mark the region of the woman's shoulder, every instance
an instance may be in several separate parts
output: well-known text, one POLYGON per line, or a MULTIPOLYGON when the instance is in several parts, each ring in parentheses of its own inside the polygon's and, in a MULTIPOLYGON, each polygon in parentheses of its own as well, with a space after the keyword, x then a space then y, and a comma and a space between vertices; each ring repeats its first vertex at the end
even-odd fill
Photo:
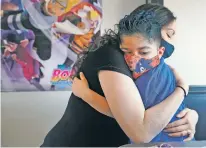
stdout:
POLYGON ((85 71, 91 74, 92 76, 93 74, 97 75, 99 71, 105 70, 118 72, 126 75, 132 78, 131 72, 130 71, 124 59, 124 57, 123 53, 118 46, 119 45, 107 44, 103 46, 94 51, 91 52, 90 51, 82 64, 81 68, 83 72, 85 71))
POLYGON ((112 64, 122 63, 120 64, 125 63, 123 53, 118 46, 119 45, 111 44, 106 44, 104 45, 93 52, 91 54, 92 58, 98 62, 96 63, 103 64, 102 67, 104 64, 108 65, 106 64, 114 65, 112 64))
POLYGON ((95 49, 94 54, 97 54, 102 57, 103 56, 107 56, 112 57, 116 55, 117 56, 123 57, 123 52, 122 52, 117 44, 113 44, 110 43, 106 44, 100 47, 96 50, 95 49))
POLYGON ((89 54, 88 59, 89 59, 93 62, 94 66, 95 64, 94 69, 95 67, 97 71, 103 70, 107 70, 119 72, 131 77, 131 73, 125 61, 123 53, 120 49, 118 45, 114 44, 106 44, 95 51, 89 54))

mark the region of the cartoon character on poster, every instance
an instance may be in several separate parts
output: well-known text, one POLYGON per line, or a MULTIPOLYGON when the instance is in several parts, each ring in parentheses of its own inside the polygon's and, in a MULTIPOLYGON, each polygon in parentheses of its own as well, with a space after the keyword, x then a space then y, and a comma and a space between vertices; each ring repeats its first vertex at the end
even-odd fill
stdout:
MULTIPOLYGON (((56 32, 59 38, 62 39, 63 37, 63 41, 68 45, 68 49, 70 49, 77 57, 85 52, 90 43, 95 39, 95 37, 100 35, 101 20, 102 16, 101 17, 100 7, 101 9, 100 3, 96 3, 99 1, 96 1, 95 5, 90 4, 92 3, 87 2, 83 2, 76 4, 72 9, 71 7, 70 11, 65 14, 58 19, 59 22, 55 22, 52 27, 56 32)), ((71 54, 68 54, 67 60, 66 60, 64 64, 68 67, 72 67, 74 63, 71 59, 71 54)), ((54 86, 52 86, 53 90, 54 86)))
MULTIPOLYGON (((1 12, 1 22, 2 30, 23 31, 28 30, 32 31, 34 35, 33 46, 29 53, 30 57, 39 62, 41 66, 39 69, 42 75, 38 84, 34 90, 65 90, 69 89, 69 85, 63 88, 55 87, 58 82, 54 83, 52 78, 56 69, 61 65, 66 69, 72 69, 72 73, 70 73, 69 81, 74 74, 73 67, 79 56, 82 55, 89 45, 96 37, 100 35, 100 31, 102 16, 102 10, 100 0, 3 0, 4 6, 1 12), (8 3, 12 4, 8 7, 8 3)), ((9 73, 13 75, 17 75, 14 71, 10 71, 9 73)), ((17 91, 26 89, 16 88, 17 91)), ((16 66, 17 65, 21 64, 16 61, 15 62, 16 66)), ((3 74, 9 76, 8 72, 3 74)))
POLYGON ((34 40, 34 36, 33 32, 29 30, 20 31, 12 30, 14 31, 8 30, 1 30, 1 34, 2 44, 1 43, 2 49, 2 67, 7 70, 7 75, 10 76, 11 79, 10 79, 12 83, 7 83, 14 86, 16 82, 23 87, 24 87, 25 83, 20 81, 18 81, 22 78, 26 79, 28 82, 39 90, 44 90, 44 88, 39 84, 41 77, 43 77, 40 67, 42 67, 41 63, 33 58, 30 54, 33 46, 34 40), (22 74, 18 75, 15 75, 20 72, 18 71, 21 70, 22 74), (18 69, 17 67, 17 63, 19 67, 18 69))
POLYGON ((51 25, 58 19, 56 18, 66 12, 65 7, 60 5, 61 4, 57 2, 59 1, 49 0, 19 0, 19 3, 22 3, 24 9, 19 11, 7 10, 3 10, 2 14, 1 23, 1 29, 10 30, 24 30, 29 29, 33 31, 35 35, 35 38, 34 47, 36 47, 37 53, 41 60, 48 60, 51 56, 51 25))

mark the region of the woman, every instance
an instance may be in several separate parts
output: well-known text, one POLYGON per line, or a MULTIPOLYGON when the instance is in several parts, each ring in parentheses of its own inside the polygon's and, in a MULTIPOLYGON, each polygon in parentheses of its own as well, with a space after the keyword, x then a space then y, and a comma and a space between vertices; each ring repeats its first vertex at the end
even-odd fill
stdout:
MULTIPOLYGON (((118 25, 118 31, 120 38, 120 47, 124 54, 125 60, 133 76, 135 84, 138 89, 143 103, 146 110, 158 104, 168 97, 175 89, 177 87, 176 82, 172 69, 165 63, 164 59, 170 56, 174 50, 174 46, 167 42, 173 39, 175 32, 175 27, 176 19, 170 10, 164 7, 149 5, 147 11, 148 12, 141 11, 145 14, 135 13, 131 14, 120 21, 118 25), (170 31, 168 37, 161 38, 161 31, 162 25, 170 31), (167 19, 163 19, 161 15, 152 15, 159 11, 163 11, 164 10, 167 14, 167 19), (147 43, 147 39, 143 39, 149 35, 150 43, 147 43), (156 27, 157 23, 156 20, 158 20, 158 25, 160 22, 160 27, 156 27), (141 41, 141 36, 138 35, 140 34, 145 36, 141 41), (130 28, 125 24, 130 24, 130 28), (150 42, 158 43, 154 45, 150 42), (146 31, 142 34, 141 30, 146 31), (155 39, 152 42, 151 39, 155 39), (138 23, 135 21, 138 20, 138 23), (139 48, 144 47, 146 48, 139 48)), ((77 78, 74 79, 73 84, 73 93, 82 99, 99 112, 111 117, 113 117, 112 113, 106 99, 88 88, 88 84, 86 79, 83 74, 80 73, 80 80, 77 78), (93 99, 92 96, 96 96, 93 99)), ((158 135, 153 138, 151 142, 186 141, 191 139, 193 132, 187 131, 190 133, 189 138, 186 136, 173 137, 169 136, 167 132, 161 131, 158 135)), ((176 116, 185 109, 185 105, 183 102, 179 107, 176 112, 171 119, 170 123, 180 119, 176 116)))
MULTIPOLYGON (((96 111, 86 103, 72 94, 65 112, 62 118, 52 130, 47 135, 42 146, 51 147, 66 146, 70 147, 75 146, 90 146, 120 146, 128 143, 128 136, 136 143, 143 142, 150 142, 161 130, 165 128, 181 103, 182 103, 184 97, 184 93, 182 89, 177 87, 173 93, 165 100, 159 104, 149 109, 145 110, 138 91, 133 81, 131 73, 126 63, 125 62, 123 53, 119 47, 119 36, 111 31, 105 34, 100 41, 100 45, 97 45, 98 50, 89 53, 82 64, 80 69, 85 75, 89 83, 90 89, 107 98, 108 103, 112 112, 114 119, 108 117, 96 111)), ((191 116, 195 117, 196 113, 194 111, 186 111, 186 110, 180 114, 186 117, 169 126, 177 126, 175 131, 177 135, 183 133, 185 135, 189 134, 183 132, 191 129, 182 125, 186 125, 194 127, 196 124, 197 120, 191 120, 191 116), (185 121, 191 121, 186 123, 185 121)), ((152 28, 145 28, 146 30, 140 30, 137 39, 141 39, 139 43, 147 43, 148 46, 156 46, 156 42, 148 42, 148 39, 152 41, 159 35, 150 33, 152 37, 145 32, 148 29, 152 32, 153 26, 152 28)), ((178 86, 179 85, 188 91, 188 87, 175 71, 178 86)), ((149 5, 143 5, 130 14, 142 15, 138 9, 147 11, 149 5)), ((167 19, 167 13, 160 12, 158 11, 161 6, 155 7, 155 15, 162 15, 162 18, 167 19)), ((140 20, 136 19, 133 24, 128 23, 127 26, 135 25, 140 20)), ((130 32, 130 34, 138 32, 130 32)), ((91 96, 91 98, 95 98, 95 96, 91 96)))

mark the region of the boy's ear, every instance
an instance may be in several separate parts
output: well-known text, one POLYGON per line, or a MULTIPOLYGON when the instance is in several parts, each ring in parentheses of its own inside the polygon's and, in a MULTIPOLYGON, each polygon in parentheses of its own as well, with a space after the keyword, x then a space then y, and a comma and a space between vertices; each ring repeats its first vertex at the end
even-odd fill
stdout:
POLYGON ((165 47, 161 46, 158 50, 159 59, 160 58, 163 56, 163 55, 165 51, 165 47))

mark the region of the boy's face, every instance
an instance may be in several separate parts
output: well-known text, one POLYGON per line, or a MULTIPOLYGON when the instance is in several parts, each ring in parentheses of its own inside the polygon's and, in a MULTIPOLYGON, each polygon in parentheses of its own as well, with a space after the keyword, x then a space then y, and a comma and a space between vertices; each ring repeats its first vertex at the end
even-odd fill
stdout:
POLYGON ((135 35, 126 36, 126 35, 121 36, 121 42, 120 47, 123 52, 124 52, 124 56, 127 64, 132 72, 133 71, 134 71, 136 67, 136 65, 139 61, 142 58, 147 59, 151 59, 156 56, 158 55, 160 59, 161 58, 164 52, 164 47, 159 47, 159 45, 157 42, 153 41, 150 42, 142 36, 137 34, 133 34, 135 35))

